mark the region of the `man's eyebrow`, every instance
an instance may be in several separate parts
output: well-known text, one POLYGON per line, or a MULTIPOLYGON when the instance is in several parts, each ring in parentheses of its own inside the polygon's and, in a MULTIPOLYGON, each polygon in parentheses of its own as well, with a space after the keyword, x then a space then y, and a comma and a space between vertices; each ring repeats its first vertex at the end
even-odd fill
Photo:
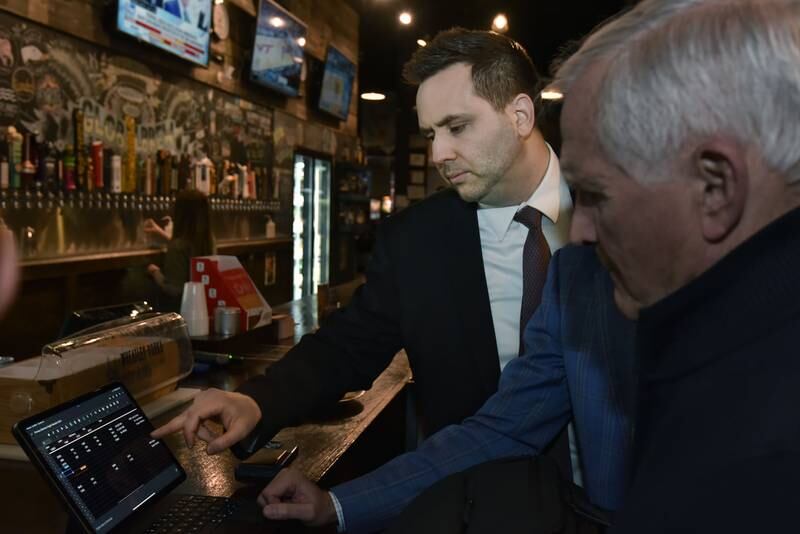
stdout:
POLYGON ((570 188, 574 190, 593 191, 601 191, 605 189, 603 185, 594 175, 588 174, 582 174, 567 167, 568 168, 561 167, 561 176, 570 188))
POLYGON ((468 114, 450 114, 447 115, 436 123, 435 122, 435 126, 440 127, 447 125, 447 124, 461 120, 466 120, 471 119, 472 115, 468 114))
MULTIPOLYGON (((470 120, 474 117, 470 114, 449 114, 444 117, 434 124, 435 127, 442 127, 447 125, 451 123, 463 120, 470 120)), ((419 131, 423 134, 427 134, 432 132, 433 128, 425 126, 427 127, 420 127, 419 131)))

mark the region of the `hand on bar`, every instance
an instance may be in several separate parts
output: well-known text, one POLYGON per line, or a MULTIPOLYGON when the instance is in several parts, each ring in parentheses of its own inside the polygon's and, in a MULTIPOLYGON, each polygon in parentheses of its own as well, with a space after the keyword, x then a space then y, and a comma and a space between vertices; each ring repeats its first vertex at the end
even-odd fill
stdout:
POLYGON ((182 431, 187 446, 192 448, 197 437, 208 444, 207 453, 212 455, 224 451, 247 436, 256 426, 261 418, 261 411, 256 402, 250 397, 239 393, 223 391, 215 388, 209 388, 196 396, 191 406, 185 411, 151 433, 152 438, 161 438, 174 432, 182 431), (221 423, 225 431, 218 437, 202 423, 208 419, 221 423))
POLYGON ((289 467, 282 470, 262 491, 257 500, 262 509, 263 515, 269 519, 278 520, 298 519, 310 526, 319 526, 336 523, 337 519, 336 511, 329 492, 323 490, 309 480, 296 469, 289 467))

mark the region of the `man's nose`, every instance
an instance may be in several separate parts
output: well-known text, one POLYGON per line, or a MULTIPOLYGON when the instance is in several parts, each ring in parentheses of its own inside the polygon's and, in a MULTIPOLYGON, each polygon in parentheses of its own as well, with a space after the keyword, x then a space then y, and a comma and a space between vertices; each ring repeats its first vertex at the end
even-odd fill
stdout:
POLYGON ((434 139, 432 143, 432 147, 431 151, 434 164, 440 165, 448 161, 451 161, 455 159, 455 153, 451 144, 441 139, 434 139))
POLYGON ((580 204, 576 205, 571 219, 570 236, 570 242, 577 244, 594 244, 597 240, 595 224, 594 219, 586 208, 581 207, 580 204))

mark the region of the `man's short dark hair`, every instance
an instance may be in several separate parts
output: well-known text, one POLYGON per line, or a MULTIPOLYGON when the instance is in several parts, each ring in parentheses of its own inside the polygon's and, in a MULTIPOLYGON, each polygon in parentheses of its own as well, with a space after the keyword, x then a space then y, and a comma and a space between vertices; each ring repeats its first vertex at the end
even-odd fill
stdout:
POLYGON ((540 79, 533 63, 524 48, 514 40, 494 32, 454 28, 439 33, 427 46, 418 48, 403 68, 403 76, 406 82, 412 85, 418 85, 437 73, 454 64, 463 63, 472 66, 472 79, 476 94, 488 101, 498 110, 504 109, 514 97, 521 93, 526 94, 535 100, 540 87, 540 79))

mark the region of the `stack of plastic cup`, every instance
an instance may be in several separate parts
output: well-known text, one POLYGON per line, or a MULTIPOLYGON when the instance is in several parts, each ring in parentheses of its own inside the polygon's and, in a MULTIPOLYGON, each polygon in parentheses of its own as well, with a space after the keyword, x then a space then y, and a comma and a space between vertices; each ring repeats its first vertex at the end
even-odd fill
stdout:
POLYGON ((207 336, 209 333, 209 319, 205 295, 205 288, 203 284, 199 282, 186 282, 184 285, 180 312, 187 326, 188 330, 190 336, 207 336))

